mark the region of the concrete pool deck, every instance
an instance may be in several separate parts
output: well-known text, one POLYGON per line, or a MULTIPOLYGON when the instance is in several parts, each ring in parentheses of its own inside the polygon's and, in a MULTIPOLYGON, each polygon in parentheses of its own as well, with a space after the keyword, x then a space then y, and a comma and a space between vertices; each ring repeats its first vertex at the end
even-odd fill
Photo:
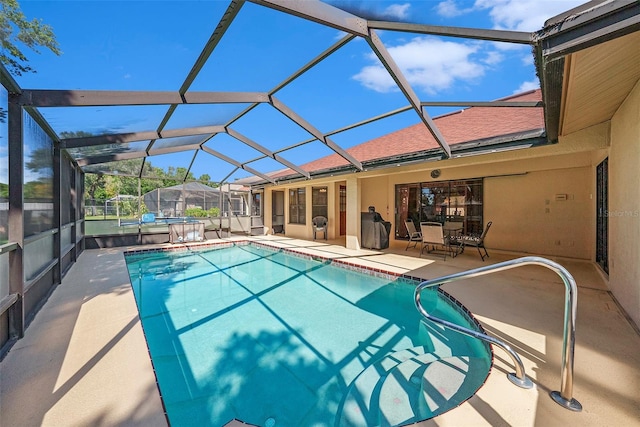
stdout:
MULTIPOLYGON (((494 349, 494 365, 487 381, 477 394, 457 408, 431 420, 416 424, 423 426, 533 426, 537 425, 622 426, 640 425, 640 335, 623 314, 607 290, 605 280, 592 263, 574 260, 553 259, 569 270, 579 286, 575 354, 573 396, 583 405, 583 412, 577 413, 564 409, 551 400, 547 393, 559 389, 564 307, 564 288, 560 278, 551 271, 539 266, 528 266, 442 286, 445 290, 464 304, 485 327, 488 332, 506 341, 518 352, 535 386, 529 390, 517 388, 507 380, 505 373, 513 371, 509 357, 499 349, 494 349)), ((0 364, 0 426, 159 426, 167 424, 122 254, 127 248, 85 250, 29 326, 24 337, 16 343, 0 364)), ((429 279, 513 258, 513 254, 490 253, 491 257, 483 263, 477 253, 468 251, 454 259, 426 256, 418 257, 419 249, 361 250, 347 250, 340 242, 310 241, 271 236, 250 238, 328 258, 339 258, 348 262, 429 279)))

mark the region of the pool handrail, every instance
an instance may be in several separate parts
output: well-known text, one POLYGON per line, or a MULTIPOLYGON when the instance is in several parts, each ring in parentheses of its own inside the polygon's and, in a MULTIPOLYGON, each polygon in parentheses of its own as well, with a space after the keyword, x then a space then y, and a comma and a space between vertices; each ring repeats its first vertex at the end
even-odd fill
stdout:
POLYGON ((532 387, 531 380, 526 377, 522 362, 517 354, 504 342, 481 332, 475 331, 433 316, 428 313, 421 304, 421 292, 425 289, 464 279, 481 276, 488 274, 526 265, 539 265, 550 269, 560 276, 565 286, 565 302, 562 361, 561 370, 561 391, 551 391, 550 395, 553 400, 564 408, 577 412, 582 411, 582 405, 572 397, 573 385, 573 369, 575 338, 575 324, 577 309, 577 288, 575 280, 567 270, 559 264, 545 258, 532 256, 515 259, 495 264, 436 278, 421 282, 414 291, 414 301, 417 309, 423 317, 457 332, 491 343, 505 350, 512 357, 516 371, 507 375, 511 382, 523 388, 528 388, 532 387))

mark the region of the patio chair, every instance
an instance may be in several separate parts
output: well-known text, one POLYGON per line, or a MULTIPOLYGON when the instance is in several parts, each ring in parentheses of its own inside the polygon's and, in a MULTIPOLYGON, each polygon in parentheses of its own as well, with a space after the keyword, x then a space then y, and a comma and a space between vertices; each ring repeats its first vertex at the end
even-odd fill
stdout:
POLYGON ((317 216, 312 219, 313 227, 313 239, 316 240, 316 233, 320 233, 323 232, 324 234, 324 239, 327 240, 327 227, 328 219, 325 217, 321 216, 317 216))
POLYGON ((489 257, 488 253, 484 244, 484 241, 489 230, 492 224, 492 221, 489 221, 485 228, 480 236, 462 236, 460 240, 461 244, 461 252, 463 252, 465 247, 468 246, 477 247, 477 248, 483 262, 485 257, 489 257), (481 249, 485 250, 484 251, 484 255, 482 254, 481 249))
POLYGON ((453 258, 458 254, 452 249, 449 236, 445 235, 442 224, 438 222, 421 222, 421 229, 422 239, 420 257, 426 247, 428 253, 438 250, 442 250, 444 257, 445 262, 446 258, 448 252, 453 258))
POLYGON ((418 242, 422 242, 422 235, 420 231, 417 231, 415 225, 411 219, 407 219, 404 221, 408 234, 409 240, 405 249, 407 251, 413 241, 413 246, 410 247, 416 248, 418 242))

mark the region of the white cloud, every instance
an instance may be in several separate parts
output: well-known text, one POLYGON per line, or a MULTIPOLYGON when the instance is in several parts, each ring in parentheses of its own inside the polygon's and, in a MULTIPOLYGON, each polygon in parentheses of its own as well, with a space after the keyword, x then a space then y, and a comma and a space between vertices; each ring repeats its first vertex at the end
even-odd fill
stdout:
POLYGON ((546 20, 585 2, 584 0, 479 0, 475 0, 474 9, 479 10, 487 10, 492 21, 494 28, 528 32, 535 31, 542 29, 546 20))
POLYGON ((540 87, 538 79, 533 79, 535 80, 527 81, 523 82, 518 89, 517 89, 512 93, 516 94, 532 90, 537 89, 540 87))
POLYGON ((410 3, 406 3, 404 4, 394 4, 387 7, 384 11, 385 16, 392 18, 400 19, 404 19, 408 17, 409 13, 410 3))
POLYGON ((131 74, 128 73, 124 75, 123 78, 126 79, 130 79, 132 77, 131 74))
POLYGON ((439 15, 449 18, 455 17, 477 11, 487 11, 491 20, 494 29, 501 29, 530 32, 542 29, 546 20, 585 2, 587 0, 476 0, 472 7, 463 8, 454 0, 446 0, 439 3, 436 7, 436 11, 439 15))
POLYGON ((485 64, 490 65, 495 65, 503 61, 505 56, 501 53, 496 51, 488 51, 485 58, 483 61, 485 64))
MULTIPOLYGON (((484 75, 485 67, 473 61, 471 56, 479 51, 479 46, 440 40, 433 37, 416 37, 406 44, 388 48, 390 54, 400 68, 410 84, 415 88, 433 94, 451 87, 458 81, 470 82, 484 75)), ((379 62, 374 65, 366 66, 353 78, 369 88, 381 92, 387 92, 397 90, 395 83, 386 70, 379 62)), ((377 61, 377 57, 371 53, 368 58, 377 61)))
POLYGON ((468 13, 473 10, 470 8, 463 9, 459 8, 455 1, 456 0, 446 0, 439 3, 436 7, 436 12, 440 15, 449 18, 456 17, 468 13))
POLYGON ((525 66, 529 66, 534 64, 534 58, 532 54, 528 55, 522 56, 521 60, 523 65, 525 66))

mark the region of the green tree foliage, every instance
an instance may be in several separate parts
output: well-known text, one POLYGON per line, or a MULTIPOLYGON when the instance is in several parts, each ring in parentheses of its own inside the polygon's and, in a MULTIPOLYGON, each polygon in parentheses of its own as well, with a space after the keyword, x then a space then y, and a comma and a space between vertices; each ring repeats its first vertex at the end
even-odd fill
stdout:
POLYGON ((39 47, 47 48, 56 55, 62 54, 52 29, 49 25, 44 24, 38 19, 28 20, 20 9, 19 5, 17 0, 0 0, 0 62, 4 64, 10 73, 18 76, 28 72, 36 72, 28 64, 28 59, 18 45, 21 44, 40 54, 39 47))
MULTIPOLYGON (((138 179, 142 165, 141 159, 117 160, 117 175, 85 173, 85 199, 101 202, 120 195, 138 195, 138 179)), ((196 181, 195 177, 192 172, 187 172, 187 168, 169 166, 167 170, 154 166, 147 160, 144 164, 144 168, 140 182, 140 194, 145 194, 158 188, 163 188, 181 184, 185 181, 196 181)), ((127 145, 114 143, 95 146, 82 147, 81 156, 87 158, 103 155, 107 151, 111 153, 123 153, 128 152, 127 145)), ((83 131, 75 131, 73 132, 61 132, 59 136, 63 139, 89 137, 94 135, 83 131)), ((202 174, 199 180, 207 184, 215 186, 216 184, 211 182, 208 174, 202 174)))
POLYGON ((205 210, 200 207, 195 207, 193 208, 189 208, 185 210, 185 215, 189 217, 218 217, 220 214, 220 209, 216 207, 205 210))

